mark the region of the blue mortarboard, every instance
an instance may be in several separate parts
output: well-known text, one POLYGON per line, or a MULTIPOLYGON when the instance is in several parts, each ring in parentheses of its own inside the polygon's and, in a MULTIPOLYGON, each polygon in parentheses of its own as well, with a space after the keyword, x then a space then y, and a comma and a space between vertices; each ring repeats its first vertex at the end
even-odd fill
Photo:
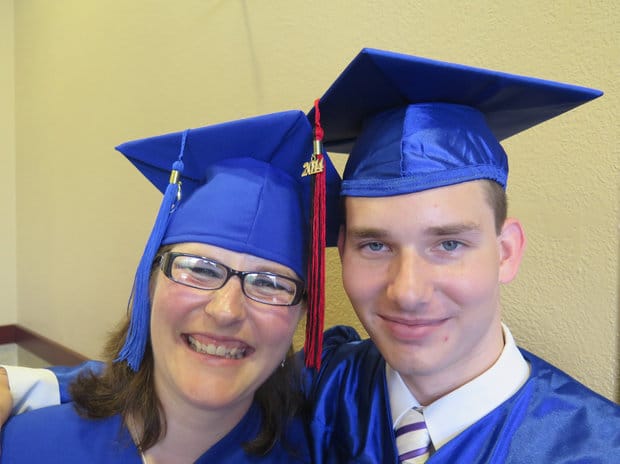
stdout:
MULTIPOLYGON (((152 264, 159 246, 184 242, 199 242, 257 256, 280 263, 292 269, 307 282, 308 243, 311 239, 310 224, 312 210, 313 176, 302 176, 303 166, 311 158, 313 147, 313 129, 302 111, 287 111, 128 142, 117 147, 165 196, 137 271, 134 286, 130 329, 119 360, 126 360, 135 371, 140 366, 148 336, 150 309, 148 286, 152 264)), ((327 227, 326 244, 334 245, 337 237, 337 213, 340 178, 330 161, 325 157, 325 173, 327 217, 334 220, 327 227)))
POLYGON ((449 63, 373 49, 363 49, 320 99, 321 119, 325 132, 324 145, 328 151, 351 152, 343 177, 341 194, 345 196, 387 196, 414 192, 477 179, 493 179, 505 188, 509 163, 499 141, 574 108, 601 95, 598 90, 449 63))

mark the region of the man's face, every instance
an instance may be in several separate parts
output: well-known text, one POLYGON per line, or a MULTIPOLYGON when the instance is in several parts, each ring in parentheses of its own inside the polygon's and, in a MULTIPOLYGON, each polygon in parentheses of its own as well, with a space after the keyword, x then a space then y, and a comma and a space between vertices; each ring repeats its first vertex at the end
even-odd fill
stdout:
POLYGON ((485 198, 483 181, 473 181, 411 194, 376 198, 346 197, 346 225, 341 234, 339 245, 342 260, 345 289, 359 318, 388 363, 399 372, 420 401, 424 398, 432 399, 456 388, 487 369, 498 357, 503 345, 500 321, 499 284, 511 280, 516 273, 524 244, 521 226, 516 220, 507 220, 499 236, 495 229, 493 212, 485 198))

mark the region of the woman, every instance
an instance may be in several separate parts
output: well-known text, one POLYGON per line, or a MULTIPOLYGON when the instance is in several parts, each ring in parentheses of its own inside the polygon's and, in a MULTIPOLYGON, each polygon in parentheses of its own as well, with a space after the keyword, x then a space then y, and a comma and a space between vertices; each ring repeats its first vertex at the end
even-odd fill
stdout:
MULTIPOLYGON (((162 205, 136 274, 130 315, 108 342, 103 373, 83 375, 70 387, 75 404, 57 406, 14 417, 3 427, 2 462, 141 462, 153 464, 167 462, 308 462, 302 424, 295 417, 302 409, 291 348, 293 333, 306 308, 306 259, 309 230, 311 178, 300 175, 312 149, 312 130, 304 113, 291 111, 127 143, 118 147, 164 194, 162 205)), ((329 206, 337 204, 338 177, 331 163, 325 162, 329 206)))

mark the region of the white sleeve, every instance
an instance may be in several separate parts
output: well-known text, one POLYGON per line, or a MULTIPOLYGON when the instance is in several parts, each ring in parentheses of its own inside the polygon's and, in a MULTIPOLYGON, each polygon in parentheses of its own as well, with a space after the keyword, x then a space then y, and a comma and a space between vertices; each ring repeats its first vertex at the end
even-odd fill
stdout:
POLYGON ((47 369, 22 367, 16 366, 1 366, 6 369, 13 403, 12 415, 19 414, 26 411, 43 407, 60 404, 60 399, 59 384, 54 373, 47 369))

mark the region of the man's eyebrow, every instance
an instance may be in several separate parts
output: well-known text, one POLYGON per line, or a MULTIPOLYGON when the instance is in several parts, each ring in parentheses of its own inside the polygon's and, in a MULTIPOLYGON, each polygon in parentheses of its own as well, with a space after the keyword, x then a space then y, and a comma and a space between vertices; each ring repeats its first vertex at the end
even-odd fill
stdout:
POLYGON ((425 229, 425 234, 433 236, 443 236, 456 235, 475 232, 479 232, 481 229, 480 225, 476 223, 471 222, 469 223, 462 223, 446 224, 438 226, 432 226, 425 229))
MULTIPOLYGON (((469 222, 467 223, 453 223, 434 226, 430 226, 424 229, 424 235, 439 237, 446 236, 480 232, 481 228, 479 224, 474 222, 469 222)), ((350 228, 347 229, 347 235, 352 238, 357 239, 369 239, 367 238, 382 240, 388 238, 391 234, 390 230, 386 228, 368 227, 362 227, 350 228)))
POLYGON ((347 235, 353 238, 360 239, 372 238, 381 239, 390 235, 387 229, 379 228, 362 227, 358 228, 347 228, 347 235))

